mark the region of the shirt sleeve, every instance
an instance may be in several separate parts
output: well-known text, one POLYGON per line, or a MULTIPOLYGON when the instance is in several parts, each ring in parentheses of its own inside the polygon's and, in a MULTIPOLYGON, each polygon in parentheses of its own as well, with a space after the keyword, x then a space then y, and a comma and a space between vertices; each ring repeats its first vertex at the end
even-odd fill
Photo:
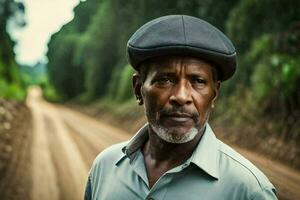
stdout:
POLYGON ((254 193, 254 194, 251 199, 252 200, 278 200, 277 196, 276 195, 276 189, 272 187, 269 187, 265 188, 258 192, 254 193))
POLYGON ((92 200, 92 188, 90 176, 89 176, 87 181, 84 195, 84 200, 92 200))

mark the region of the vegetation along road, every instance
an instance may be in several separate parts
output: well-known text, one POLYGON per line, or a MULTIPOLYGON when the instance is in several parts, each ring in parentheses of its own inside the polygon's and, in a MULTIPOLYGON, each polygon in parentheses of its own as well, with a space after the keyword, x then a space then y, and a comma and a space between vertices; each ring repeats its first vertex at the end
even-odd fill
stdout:
MULTIPOLYGON (((33 118, 33 124, 32 149, 31 153, 32 159, 32 164, 31 171, 32 177, 31 200, 77 200, 82 199, 86 180, 89 168, 96 155, 102 150, 110 145, 130 138, 130 134, 109 125, 100 122, 90 117, 78 112, 62 106, 48 103, 42 99, 40 90, 34 87, 29 93, 27 103, 32 112, 33 118)), ((293 200, 300 199, 300 173, 288 167, 276 162, 270 160, 264 157, 242 149, 235 148, 252 161, 264 171, 279 190, 280 199, 287 200, 293 200)))

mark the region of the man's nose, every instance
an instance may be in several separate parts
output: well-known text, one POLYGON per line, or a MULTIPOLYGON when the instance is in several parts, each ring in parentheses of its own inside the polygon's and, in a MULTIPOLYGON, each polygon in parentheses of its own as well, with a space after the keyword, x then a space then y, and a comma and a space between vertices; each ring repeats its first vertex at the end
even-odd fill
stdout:
POLYGON ((172 93, 170 97, 170 103, 174 105, 179 105, 181 106, 187 104, 191 104, 192 102, 191 89, 189 84, 184 81, 180 81, 179 83, 175 85, 172 91, 172 93))

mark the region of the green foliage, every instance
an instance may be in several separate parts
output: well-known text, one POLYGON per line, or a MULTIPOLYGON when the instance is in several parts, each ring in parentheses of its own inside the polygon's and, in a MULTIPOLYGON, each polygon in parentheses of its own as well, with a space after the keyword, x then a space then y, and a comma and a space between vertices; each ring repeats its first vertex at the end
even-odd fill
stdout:
POLYGON ((24 7, 22 3, 18 1, 10 0, 2 0, 0 3, 0 97, 10 99, 24 100, 25 96, 26 96, 19 70, 15 60, 15 56, 13 51, 14 43, 11 39, 7 31, 7 24, 9 20, 20 26, 24 25, 24 22, 21 17, 16 16, 21 16, 24 12, 24 7))
POLYGON ((119 86, 116 88, 116 94, 114 98, 112 98, 114 101, 119 102, 124 102, 129 99, 133 97, 132 86, 132 76, 134 71, 130 65, 125 65, 127 66, 124 66, 117 79, 112 79, 113 82, 118 83, 115 85, 119 86))
POLYGON ((62 34, 60 35, 54 35, 49 45, 52 50, 48 51, 48 56, 49 60, 48 67, 50 83, 55 87, 59 95, 64 99, 68 99, 74 97, 78 95, 84 91, 84 78, 85 74, 82 65, 77 65, 74 61, 74 56, 78 41, 78 36, 74 34, 68 34, 64 35, 62 34))
POLYGON ((285 0, 287 1, 279 0, 243 0, 238 2, 240 3, 231 11, 229 18, 227 22, 227 31, 229 35, 233 40, 236 45, 238 52, 243 53, 248 50, 249 47, 254 39, 264 33, 268 33, 275 34, 279 32, 283 31, 289 28, 290 24, 300 20, 300 9, 299 11, 300 3, 298 0, 285 0))
POLYGON ((86 44, 84 48, 83 47, 85 60, 83 61, 84 65, 88 70, 86 76, 86 87, 92 98, 104 96, 107 91, 109 81, 114 67, 117 63, 117 56, 115 52, 117 48, 117 44, 113 41, 117 38, 118 31, 117 33, 115 26, 111 26, 111 24, 116 24, 117 22, 115 15, 111 10, 113 5, 113 1, 108 1, 103 1, 100 8, 94 17, 90 27, 87 32, 86 44))
POLYGON ((37 65, 31 66, 23 65, 19 67, 19 70, 21 74, 21 78, 26 88, 27 88, 32 85, 38 85, 44 82, 46 82, 47 78, 47 72, 45 64, 39 63, 35 64, 37 65))
POLYGON ((41 87, 43 91, 43 95, 45 99, 51 102, 60 102, 61 100, 61 98, 57 92, 57 91, 52 85, 47 82, 42 83, 44 84, 40 84, 41 87))
POLYGON ((272 91, 276 91, 276 95, 281 98, 282 102, 286 100, 295 93, 298 88, 296 86, 300 76, 300 70, 299 65, 300 61, 300 57, 294 57, 287 55, 273 54, 267 59, 263 60, 257 64, 254 72, 252 76, 253 87, 253 91, 257 94, 257 101, 261 101, 268 97, 269 93, 272 91))
MULTIPOLYGON (((24 100, 25 96, 26 96, 25 87, 23 87, 23 84, 21 76, 13 54, 8 55, 7 52, 6 51, 9 51, 5 48, 3 48, 2 51, 6 52, 5 54, 4 52, 4 56, 9 56, 2 59, 0 55, 0 97, 8 99, 24 100)), ((8 45, 9 41, 11 42, 10 39, 7 38, 7 44, 8 49, 12 48, 13 47, 8 45)), ((1 49, 0 48, 0 52, 1 54, 1 49)), ((8 50, 11 51, 13 50, 8 50)))
POLYGON ((9 84, 5 81, 1 79, 0 80, 0 97, 5 97, 3 98, 9 99, 20 100, 20 101, 24 100, 26 96, 26 92, 25 92, 24 88, 22 88, 17 84, 9 84))
POLYGON ((101 1, 97 0, 90 0, 87 2, 88 1, 83 2, 81 1, 77 7, 75 7, 74 11, 74 15, 76 16, 72 22, 69 23, 72 25, 73 31, 80 32, 85 32, 98 8, 101 1))
MULTIPOLYGON (((266 99, 271 91, 275 91, 279 88, 273 84, 276 82, 282 84, 282 77, 281 71, 284 67, 287 75, 287 71, 293 71, 294 67, 288 67, 295 65, 287 62, 295 62, 286 60, 287 57, 294 59, 299 51, 300 31, 299 33, 300 11, 300 2, 296 0, 290 0, 286 1, 280 0, 263 0, 259 1, 253 0, 243 0, 238 3, 231 11, 228 19, 226 23, 226 29, 228 34, 233 41, 237 49, 238 55, 238 65, 237 72, 230 83, 226 84, 223 92, 225 92, 225 96, 232 95, 234 90, 238 92, 243 87, 247 87, 254 88, 255 101, 261 102, 266 99), (280 61, 280 65, 274 68, 271 59, 277 56, 280 61), (280 12, 280 17, 277 16, 280 12)), ((295 86, 288 85, 283 90, 295 91, 295 86), (287 87, 293 87, 293 89, 288 89, 287 87)), ((288 94, 280 94, 280 96, 287 96, 294 92, 280 92, 288 94)), ((299 76, 296 72, 295 76, 299 76)))
POLYGON ((235 8, 235 5, 239 3, 241 1, 239 0, 229 0, 225 1, 213 0, 203 0, 201 1, 197 1, 199 2, 197 6, 198 10, 198 15, 204 19, 211 23, 220 29, 220 30, 225 31, 225 27, 227 20, 226 20, 229 16, 231 12, 231 10, 235 8))
POLYGON ((244 57, 245 63, 252 63, 252 72, 250 77, 252 90, 256 97, 255 101, 260 102, 264 101, 266 99, 270 98, 270 92, 272 97, 276 96, 279 97, 281 102, 288 102, 291 97, 295 94, 298 89, 297 86, 297 82, 300 78, 300 71, 299 64, 300 62, 299 49, 292 48, 293 53, 289 52, 291 48, 288 44, 290 41, 290 37, 292 37, 295 43, 300 42, 300 37, 296 41, 294 36, 296 35, 297 31, 300 33, 300 28, 299 30, 286 32, 277 34, 266 34, 254 40, 252 45, 248 53, 246 53, 244 57), (283 48, 288 45, 287 49, 283 48))

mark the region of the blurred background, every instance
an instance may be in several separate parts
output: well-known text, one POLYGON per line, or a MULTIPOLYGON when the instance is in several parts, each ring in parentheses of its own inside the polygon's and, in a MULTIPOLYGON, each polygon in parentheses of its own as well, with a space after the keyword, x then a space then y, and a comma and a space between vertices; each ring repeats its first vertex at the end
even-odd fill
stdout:
POLYGON ((278 189, 280 199, 295 200, 300 198, 300 89, 300 0, 229 0, 225 1, 209 0, 141 0, 137 1, 105 0, 38 0, 0 0, 0 199, 47 199, 55 200, 82 199, 85 181, 92 161, 102 149, 116 142, 128 139, 145 121, 143 110, 137 106, 131 88, 131 78, 133 71, 128 64, 126 56, 126 43, 133 32, 140 26, 151 19, 168 14, 186 14, 199 17, 213 24, 232 39, 238 54, 238 67, 235 76, 221 85, 221 93, 215 110, 211 119, 211 124, 218 137, 229 143, 263 170, 278 189))

